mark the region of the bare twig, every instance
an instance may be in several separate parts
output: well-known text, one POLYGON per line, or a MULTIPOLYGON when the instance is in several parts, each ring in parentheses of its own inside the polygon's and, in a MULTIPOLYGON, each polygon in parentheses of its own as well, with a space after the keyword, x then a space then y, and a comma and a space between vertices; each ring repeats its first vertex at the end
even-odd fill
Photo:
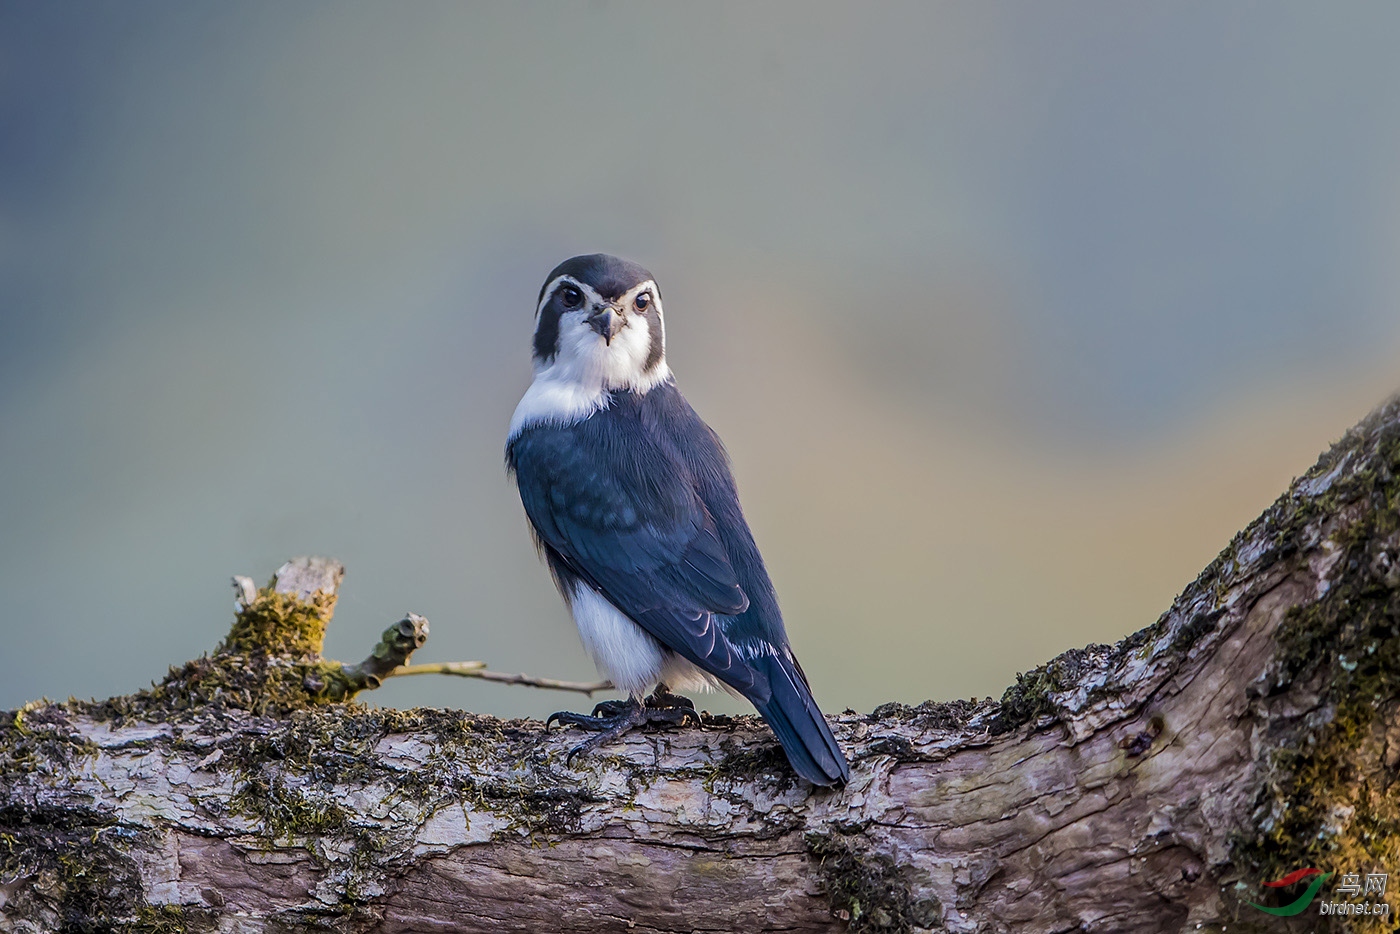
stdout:
POLYGON ((486 662, 477 661, 402 665, 388 673, 389 677, 407 675, 439 674, 482 679, 499 683, 520 685, 559 690, 579 692, 591 697, 595 692, 613 689, 611 681, 579 682, 486 670, 486 662))

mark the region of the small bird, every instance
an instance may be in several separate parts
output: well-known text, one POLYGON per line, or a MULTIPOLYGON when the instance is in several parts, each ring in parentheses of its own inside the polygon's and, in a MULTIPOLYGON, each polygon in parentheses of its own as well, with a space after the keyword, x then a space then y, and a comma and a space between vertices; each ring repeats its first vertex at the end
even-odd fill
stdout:
POLYGON ((550 272, 538 296, 533 344, 534 379, 512 416, 506 451, 507 468, 514 476, 534 537, 576 622, 582 643, 602 672, 629 700, 603 702, 589 715, 559 711, 547 720, 599 732, 570 751, 571 759, 644 724, 699 724, 692 702, 669 691, 725 687, 749 700, 773 729, 796 773, 816 785, 835 785, 849 780, 849 766, 788 643, 774 589, 742 511, 726 453, 718 437, 681 396, 666 360, 661 294, 652 274, 637 264, 602 253, 569 258, 550 272))

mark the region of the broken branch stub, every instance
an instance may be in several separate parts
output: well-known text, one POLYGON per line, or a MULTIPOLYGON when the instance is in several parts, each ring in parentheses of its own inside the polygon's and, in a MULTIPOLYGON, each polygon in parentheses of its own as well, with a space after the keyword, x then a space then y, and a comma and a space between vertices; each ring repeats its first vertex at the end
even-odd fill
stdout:
POLYGON ((345 672, 351 683, 362 689, 366 688, 373 689, 380 687, 383 679, 405 664, 415 651, 425 643, 429 633, 429 625, 427 619, 410 612, 404 618, 387 628, 369 657, 358 665, 346 667, 345 672))
POLYGON ((234 624, 220 647, 221 651, 233 654, 306 658, 320 658, 326 629, 333 615, 338 589, 344 575, 343 565, 333 559, 317 557, 300 557, 287 562, 279 569, 267 587, 253 592, 250 578, 235 577, 234 582, 240 598, 234 624))

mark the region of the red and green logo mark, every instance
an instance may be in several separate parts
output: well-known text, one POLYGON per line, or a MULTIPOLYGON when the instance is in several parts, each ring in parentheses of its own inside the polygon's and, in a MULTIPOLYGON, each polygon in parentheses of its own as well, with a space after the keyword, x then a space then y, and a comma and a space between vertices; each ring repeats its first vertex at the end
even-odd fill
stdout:
POLYGON ((1253 907, 1274 916, 1287 917, 1298 915, 1312 903, 1323 885, 1334 873, 1324 873, 1318 868, 1303 868, 1290 873, 1278 880, 1262 883, 1266 888, 1281 888, 1289 886, 1311 877, 1316 877, 1307 888, 1295 901, 1280 907, 1269 907, 1253 903, 1248 903, 1253 907))

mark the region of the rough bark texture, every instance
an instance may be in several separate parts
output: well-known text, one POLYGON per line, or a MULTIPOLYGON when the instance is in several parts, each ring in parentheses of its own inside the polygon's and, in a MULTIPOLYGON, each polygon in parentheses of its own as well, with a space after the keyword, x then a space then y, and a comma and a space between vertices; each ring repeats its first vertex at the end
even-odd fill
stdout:
POLYGON ((868 716, 847 711, 834 726, 854 765, 851 785, 831 792, 796 782, 770 734, 753 718, 717 718, 705 728, 639 735, 568 768, 564 755, 580 735, 450 710, 373 711, 342 700, 354 691, 318 653, 335 590, 260 591, 246 603, 220 652, 188 664, 145 693, 99 702, 30 705, 3 717, 0 747, 0 930, 285 931, 956 931, 960 932, 1390 930, 1388 921, 1302 914, 1291 920, 1270 917, 1246 903, 1285 904, 1303 888, 1266 890, 1259 885, 1305 865, 1339 873, 1400 872, 1400 722, 1400 404, 1392 400, 1349 433, 1219 556, 1156 623, 1117 644, 1072 651, 1019 678, 1000 701, 884 706, 868 716))

